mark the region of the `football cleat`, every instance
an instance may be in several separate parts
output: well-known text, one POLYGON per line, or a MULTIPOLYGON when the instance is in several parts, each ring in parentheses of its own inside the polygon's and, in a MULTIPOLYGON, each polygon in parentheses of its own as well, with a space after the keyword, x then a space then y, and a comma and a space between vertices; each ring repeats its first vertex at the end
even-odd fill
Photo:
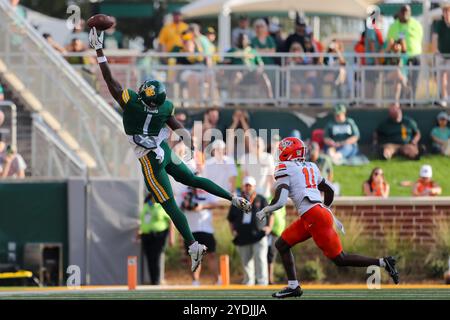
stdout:
POLYGON ((232 199, 232 205, 242 210, 246 213, 250 212, 252 207, 251 203, 247 200, 245 198, 234 196, 232 199))
POLYGON ((385 263, 385 269, 393 280, 395 284, 398 284, 399 282, 399 273, 395 267, 396 261, 394 257, 390 256, 386 257, 384 257, 383 260, 385 263))
POLYGON ((294 289, 287 287, 280 291, 272 294, 272 297, 282 299, 282 298, 297 297, 301 297, 303 293, 303 292, 300 287, 301 286, 298 286, 294 289))
POLYGON ((188 252, 191 258, 191 272, 195 272, 201 263, 202 260, 204 255, 206 254, 207 248, 205 245, 200 244, 196 241, 194 244, 190 246, 188 252))

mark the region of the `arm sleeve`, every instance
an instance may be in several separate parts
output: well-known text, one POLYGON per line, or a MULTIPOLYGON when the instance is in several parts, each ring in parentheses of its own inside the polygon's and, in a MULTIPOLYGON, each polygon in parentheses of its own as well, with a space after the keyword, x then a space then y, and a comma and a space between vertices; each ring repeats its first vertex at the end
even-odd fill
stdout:
POLYGON ((325 206, 329 207, 332 203, 334 199, 334 189, 330 183, 324 178, 323 177, 320 183, 319 182, 318 189, 323 192, 324 192, 324 202, 325 206))
POLYGON ((281 188, 280 193, 278 199, 274 199, 277 200, 272 204, 267 206, 262 210, 267 213, 276 211, 286 205, 288 199, 289 191, 285 188, 281 188))

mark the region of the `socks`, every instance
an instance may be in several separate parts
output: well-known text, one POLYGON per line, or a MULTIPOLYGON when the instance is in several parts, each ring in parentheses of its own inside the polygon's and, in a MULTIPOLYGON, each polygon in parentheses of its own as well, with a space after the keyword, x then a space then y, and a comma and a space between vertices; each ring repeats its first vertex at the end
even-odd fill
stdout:
POLYGON ((299 285, 299 284, 298 280, 289 280, 288 283, 288 287, 292 289, 294 289, 298 287, 299 285))
POLYGON ((171 198, 161 204, 161 205, 173 222, 175 226, 182 236, 184 240, 185 240, 189 243, 195 240, 190 229, 187 219, 183 212, 179 208, 176 204, 175 199, 171 198))
POLYGON ((386 267, 386 264, 383 258, 380 258, 379 261, 379 266, 382 267, 386 267))

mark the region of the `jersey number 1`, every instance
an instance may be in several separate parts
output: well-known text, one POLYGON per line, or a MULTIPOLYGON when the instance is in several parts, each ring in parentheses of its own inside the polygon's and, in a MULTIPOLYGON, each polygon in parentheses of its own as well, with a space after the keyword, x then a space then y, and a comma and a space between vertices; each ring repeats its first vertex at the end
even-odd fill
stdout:
POLYGON ((317 187, 314 174, 314 169, 310 167, 308 172, 308 168, 304 167, 302 170, 303 173, 305 177, 306 188, 317 188, 317 187), (310 177, 311 175, 311 179, 310 181, 310 177))

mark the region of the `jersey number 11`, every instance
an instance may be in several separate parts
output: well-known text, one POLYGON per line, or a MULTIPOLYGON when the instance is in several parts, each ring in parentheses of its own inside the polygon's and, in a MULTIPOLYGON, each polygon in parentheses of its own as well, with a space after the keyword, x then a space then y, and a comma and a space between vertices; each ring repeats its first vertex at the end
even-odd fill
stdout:
POLYGON ((303 173, 305 177, 306 188, 317 188, 317 187, 314 174, 314 169, 310 167, 308 172, 308 168, 304 167, 302 170, 303 173), (310 177, 311 175, 311 179, 310 181, 310 177))

